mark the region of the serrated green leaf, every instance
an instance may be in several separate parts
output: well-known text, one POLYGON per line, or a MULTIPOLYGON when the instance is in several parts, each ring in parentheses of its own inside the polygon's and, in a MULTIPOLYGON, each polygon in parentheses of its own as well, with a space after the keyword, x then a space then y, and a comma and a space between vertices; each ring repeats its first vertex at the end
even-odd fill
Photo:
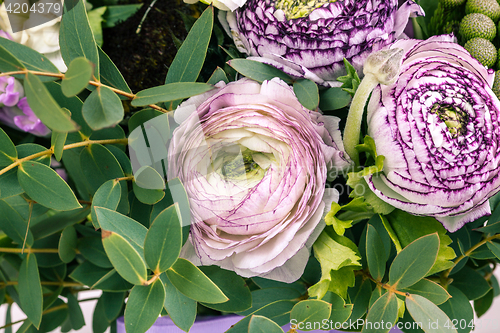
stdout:
POLYGON ((164 307, 175 325, 187 333, 194 323, 196 316, 197 302, 179 292, 166 276, 164 272, 160 277, 161 280, 164 284, 166 296, 164 303, 164 307))
POLYGON ((19 297, 21 302, 20 306, 31 322, 35 327, 39 328, 42 319, 43 303, 43 296, 36 256, 32 254, 28 254, 22 262, 19 272, 18 285, 18 289, 19 297))
POLYGON ((383 295, 373 304, 369 310, 366 320, 361 333, 388 333, 392 326, 396 321, 398 317, 398 304, 396 294, 388 292, 383 295), (385 327, 382 323, 386 323, 385 327), (388 322, 392 325, 387 325, 388 322))
POLYGON ((386 265, 386 254, 384 249, 384 245, 376 229, 372 225, 368 224, 367 226, 366 241, 366 250, 367 262, 370 273, 373 278, 377 281, 381 282, 383 277, 384 277, 386 265))
POLYGON ((439 248, 439 238, 437 233, 421 237, 411 243, 402 250, 396 257, 392 263, 389 272, 389 284, 399 290, 411 286, 426 276, 434 264, 435 263, 439 248))
POLYGON ((252 315, 250 319, 249 324, 248 333, 283 333, 283 331, 281 327, 273 321, 263 316, 253 315, 252 315))
POLYGON ((17 158, 17 151, 13 143, 9 137, 4 131, 4 130, 0 128, 0 166, 7 166, 13 163, 17 158))
POLYGON ((58 251, 60 259, 65 263, 69 263, 75 258, 77 245, 77 236, 76 231, 73 226, 69 226, 64 229, 62 233, 59 242, 58 251))
POLYGON ((422 330, 427 333, 457 333, 457 330, 452 328, 451 321, 444 311, 443 311, 433 303, 427 299, 419 295, 413 295, 407 296, 405 301, 408 311, 416 323, 422 323, 422 330))
POLYGON ((227 62, 229 66, 230 66, 238 72, 243 75, 261 83, 264 81, 273 79, 273 78, 277 77, 288 83, 293 83, 289 76, 278 69, 269 65, 256 61, 245 59, 232 59, 227 62))
POLYGON ((51 168, 43 164, 32 161, 27 161, 20 164, 17 173, 19 182, 22 187, 29 196, 38 203, 46 207, 58 210, 66 211, 78 208, 82 208, 68 184, 51 168))
POLYGON ((94 130, 98 130, 103 128, 115 126, 117 124, 124 118, 124 109, 120 98, 111 89, 101 85, 88 96, 83 105, 82 112, 84 118, 88 125, 94 130))
POLYGON ((116 210, 120 202, 122 189, 120 183, 114 179, 110 179, 100 186, 93 197, 91 209, 91 217, 93 225, 97 229, 100 227, 97 216, 95 212, 95 207, 102 207, 107 208, 111 210, 116 210))
POLYGON ((92 64, 85 58, 81 57, 77 57, 71 61, 61 83, 61 89, 64 95, 68 97, 72 97, 76 95, 86 88, 92 78, 94 70, 92 64))
POLYGON ((175 82, 139 91, 131 103, 134 106, 145 106, 156 103, 182 99, 201 94, 215 88, 211 85, 197 82, 175 82))
POLYGON ((442 287, 438 284, 432 281, 425 279, 423 279, 411 286, 401 290, 402 292, 406 292, 412 294, 417 294, 426 298, 435 304, 439 305, 447 301, 451 297, 447 291, 442 287))
POLYGON ((125 238, 116 233, 107 231, 103 228, 102 235, 102 240, 104 248, 109 259, 118 273, 127 281, 135 285, 142 285, 147 279, 147 272, 145 263, 141 256, 125 238))
POLYGON ((310 80, 306 79, 302 79, 294 82, 293 87, 294 92, 298 99, 301 104, 306 108, 313 111, 317 109, 319 104, 319 93, 317 84, 310 80))
POLYGON ((124 316, 126 329, 127 333, 144 333, 154 324, 160 314, 163 307, 165 296, 165 290, 163 284, 160 280, 156 280, 154 283, 148 286, 135 286, 130 293, 127 303, 124 316))
POLYGON ((174 265, 166 271, 166 274, 171 283, 182 293, 188 297, 200 302, 210 302, 211 304, 222 303, 229 300, 220 289, 217 285, 216 285, 197 267, 187 260, 179 257, 174 265))
POLYGON ((61 108, 39 78, 33 74, 27 72, 24 82, 24 90, 30 107, 38 118, 50 129, 61 132, 70 132, 78 130, 78 125, 71 119, 70 115, 61 108))

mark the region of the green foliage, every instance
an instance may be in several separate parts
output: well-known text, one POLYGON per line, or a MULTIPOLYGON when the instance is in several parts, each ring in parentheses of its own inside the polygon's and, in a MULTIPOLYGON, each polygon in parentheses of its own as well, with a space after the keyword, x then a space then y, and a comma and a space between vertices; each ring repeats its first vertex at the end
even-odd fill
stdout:
POLYGON ((336 79, 338 80, 338 81, 342 83, 342 84, 341 88, 352 96, 354 96, 355 93, 361 81, 354 67, 350 64, 348 60, 344 58, 344 65, 347 72, 347 74, 336 79))
POLYGON ((65 74, 64 78, 61 83, 61 89, 64 95, 68 97, 72 97, 76 95, 86 88, 89 80, 91 80, 94 70, 92 64, 86 59, 82 57, 78 57, 71 61, 65 74))
POLYGON ((97 130, 116 125, 119 122, 123 119, 124 111, 120 98, 108 87, 102 86, 93 91, 83 104, 82 113, 84 118, 87 123, 93 130, 97 130))
POLYGON ((319 97, 318 86, 313 81, 306 79, 302 79, 294 82, 293 85, 293 90, 299 101, 304 107, 310 110, 317 110, 319 103, 319 97))
POLYGON ((194 82, 172 82, 174 83, 169 83, 162 86, 155 87, 140 91, 136 94, 136 98, 132 102, 132 106, 142 106, 175 100, 182 99, 203 93, 214 88, 209 84, 194 82))
POLYGON ((288 83, 292 82, 291 78, 286 74, 276 68, 266 64, 257 61, 245 59, 232 59, 227 62, 232 68, 241 74, 254 80, 260 82, 262 82, 266 80, 270 80, 277 77, 288 83))
POLYGON ((398 304, 396 294, 388 292, 382 296, 371 306, 361 333, 387 333, 391 329, 390 325, 385 325, 387 326, 381 328, 379 324, 386 323, 393 323, 397 321, 398 315, 398 304))
POLYGON ((316 324, 322 323, 324 320, 329 318, 331 313, 331 304, 327 302, 320 300, 315 300, 311 299, 309 300, 304 300, 296 304, 293 308, 290 315, 292 322, 294 322, 300 327, 305 327, 300 330, 309 331, 319 329, 316 324))
POLYGON ((320 97, 319 108, 324 111, 331 110, 336 110, 341 109, 349 105, 351 100, 351 96, 345 91, 339 87, 332 87, 320 93, 320 97))
POLYGON ((28 316, 29 320, 35 327, 39 328, 42 320, 42 315, 43 297, 36 256, 32 254, 28 254, 24 259, 19 270, 19 276, 18 280, 20 305, 24 313, 28 316))
POLYGON ((444 311, 439 308, 433 303, 427 299, 419 295, 411 295, 406 298, 406 306, 409 312, 415 321, 415 322, 422 323, 422 329, 427 333, 432 332, 455 333, 458 331, 451 325, 451 321, 444 311))
POLYGON ((125 326, 128 333, 135 332, 139 333, 147 331, 155 322, 162 310, 165 298, 165 290, 162 282, 158 279, 153 283, 147 286, 142 286, 138 285, 133 288, 130 294, 125 311, 125 326))

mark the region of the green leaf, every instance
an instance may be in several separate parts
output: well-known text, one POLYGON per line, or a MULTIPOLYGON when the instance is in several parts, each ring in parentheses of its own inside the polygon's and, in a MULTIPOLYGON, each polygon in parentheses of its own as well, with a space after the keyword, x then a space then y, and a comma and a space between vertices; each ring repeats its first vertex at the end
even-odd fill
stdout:
POLYGON ((411 286, 403 289, 400 291, 407 293, 413 294, 417 294, 426 298, 435 304, 439 305, 447 301, 451 297, 449 293, 442 287, 438 284, 432 281, 425 279, 423 279, 411 286))
POLYGON ((375 280, 380 282, 384 276, 385 272, 386 264, 386 254, 384 249, 384 245, 376 229, 372 225, 368 224, 367 226, 366 245, 366 253, 368 266, 370 273, 375 280))
POLYGON ((293 88, 294 92, 298 99, 301 104, 306 108, 313 111, 317 110, 319 102, 319 93, 317 84, 310 80, 306 79, 301 79, 293 82, 293 88))
POLYGON ((279 301, 286 300, 292 300, 297 299, 301 297, 302 293, 293 288, 275 287, 270 288, 258 289, 251 292, 251 306, 249 309, 239 312, 240 315, 246 316, 250 315, 272 303, 279 301))
POLYGON ((76 131, 78 128, 77 124, 72 120, 69 114, 62 109, 54 99, 40 79, 36 76, 30 73, 27 73, 24 82, 24 89, 29 105, 37 117, 48 127, 53 130, 61 132, 69 132, 76 131))
POLYGON ((59 35, 59 41, 62 58, 68 66, 74 58, 82 57, 86 58, 96 66, 94 75, 98 81, 99 77, 99 69, 97 65, 99 64, 99 58, 96 44, 87 15, 84 2, 79 0, 73 8, 62 16, 59 35))
POLYGON ((451 322, 446 313, 429 300, 419 295, 410 295, 405 301, 408 311, 416 323, 422 323, 422 330, 427 333, 457 333, 456 329, 452 328, 451 322))
POLYGON ((348 60, 344 58, 343 60, 347 73, 347 75, 337 78, 337 81, 344 83, 342 84, 341 88, 352 96, 354 96, 355 93, 361 81, 354 67, 350 64, 348 60))
POLYGON ((0 166, 7 166, 13 163, 17 158, 17 151, 14 145, 9 137, 4 131, 1 127, 0 129, 0 166))
POLYGON ((495 255, 495 257, 499 259, 500 261, 500 244, 492 241, 489 241, 487 244, 488 249, 495 255))
POLYGON ((201 94, 215 88, 213 86, 205 83, 193 82, 175 82, 139 91, 131 102, 132 106, 145 106, 157 103, 181 99, 201 94))
POLYGON ((21 303, 20 305, 23 311, 27 316, 33 325, 38 328, 40 325, 42 317, 43 305, 43 297, 42 290, 36 257, 32 254, 28 254, 22 262, 19 272, 18 285, 18 292, 21 303))
POLYGON ((182 293, 188 297, 200 302, 210 302, 211 304, 222 303, 229 300, 219 288, 219 287, 212 282, 200 269, 187 260, 180 257, 173 266, 166 271, 166 274, 171 283, 182 293))
POLYGON ((500 233, 500 221, 499 221, 492 223, 488 222, 488 225, 484 226, 486 227, 482 227, 475 230, 479 232, 493 234, 500 233))
POLYGON ((156 280, 154 283, 148 286, 134 286, 129 296, 125 310, 125 315, 124 315, 126 331, 128 333, 144 333, 154 324, 160 314, 163 307, 165 296, 165 291, 163 284, 160 280, 156 280))
MULTIPOLYGON (((44 152, 48 152, 46 148, 40 145, 31 143, 24 143, 26 144, 21 144, 16 146, 19 160, 20 159, 27 157, 31 155, 40 153, 44 152)), ((51 158, 49 154, 42 154, 44 155, 37 157, 39 158, 31 159, 29 160, 34 161, 41 163, 45 165, 50 166, 50 162, 51 158)))
POLYGON ((32 199, 43 206, 57 210, 67 211, 82 207, 78 202, 73 192, 66 182, 51 168, 43 164, 32 161, 27 161, 20 164, 18 170, 18 179, 21 186, 30 197, 32 199))
POLYGON ((398 238, 402 246, 405 247, 416 239, 423 236, 438 232, 440 244, 439 250, 436 262, 428 274, 429 275, 451 268, 454 265, 452 261, 456 256, 455 252, 451 246, 452 240, 448 235, 445 228, 435 218, 415 216, 400 210, 394 210, 390 215, 386 216, 398 238))
POLYGON ((241 74, 252 79, 261 83, 264 81, 274 79, 272 78, 277 77, 288 83, 292 83, 292 79, 286 74, 274 67, 260 62, 246 59, 232 59, 227 62, 231 67, 241 74))
POLYGON ((4 48, 4 47, 0 45, 0 72, 6 72, 17 71, 25 69, 24 65, 11 53, 4 48))
POLYGON ((340 87, 332 87, 320 93, 320 97, 319 108, 324 111, 331 110, 337 110, 348 106, 351 101, 351 96, 340 87))
POLYGON ((391 292, 387 292, 378 299, 372 306, 369 311, 361 333, 388 333, 392 326, 396 321, 398 317, 398 305, 397 298, 395 294, 391 292), (384 322, 386 325, 380 325, 384 322), (389 322, 392 325, 387 325, 389 322))
POLYGON ((92 329, 93 333, 103 333, 106 331, 110 324, 106 317, 104 309, 104 303, 102 299, 103 298, 100 298, 97 303, 94 310, 92 321, 92 329))
POLYGON ((160 213, 153 222, 147 233, 144 245, 144 253, 146 262, 149 268, 156 274, 164 272, 174 264, 180 253, 182 245, 182 236, 180 216, 178 205, 174 204, 160 213))
POLYGON ((87 181, 88 187, 93 194, 107 181, 117 178, 124 177, 123 171, 119 163, 112 153, 105 147, 99 144, 92 144, 83 149, 80 154, 80 160, 82 171, 87 181))
POLYGON ((484 296, 491 288, 490 286, 483 276, 477 271, 467 266, 466 266, 456 273, 452 275, 453 280, 452 285, 457 288, 465 294, 469 300, 473 300, 478 299, 484 296), (475 286, 472 289, 471 286, 475 286))
POLYGON ((180 293, 170 281, 164 273, 159 277, 164 284, 166 295, 164 303, 164 307, 175 325, 187 333, 195 321, 196 315, 197 302, 180 293))
POLYGON ((145 165, 140 168, 135 172, 133 186, 133 190, 136 197, 143 203, 150 205, 152 205, 162 200, 165 195, 165 183, 163 178, 156 170, 149 166, 145 165))
POLYGON ((439 248, 439 238, 437 233, 425 236, 424 236, 411 243, 402 250, 396 257, 392 263, 389 272, 389 284, 399 290, 411 286, 427 275, 435 262, 439 248))
POLYGON ((0 176, 0 199, 4 199, 22 194, 24 191, 19 184, 17 177, 17 170, 14 168, 1 175, 0 176))
POLYGON ((120 202, 122 189, 120 183, 114 179, 110 179, 100 186, 93 197, 91 209, 91 217, 93 225, 97 229, 100 227, 95 210, 95 207, 102 207, 107 208, 111 210, 116 210, 120 202))
POLYGON ((367 311, 372 291, 371 283, 368 279, 364 280, 361 276, 356 276, 356 282, 354 288, 349 288, 348 290, 350 299, 353 304, 352 314, 350 318, 354 321, 362 317, 367 311))
MULTIPOLYGON (((20 245, 24 244, 24 240, 26 233, 27 227, 27 223, 17 211, 13 207, 3 200, 0 200, 0 213, 2 217, 0 220, 0 229, 10 238, 16 243, 20 245)), ((32 246, 34 242, 33 234, 29 231, 27 236, 26 243, 28 246, 32 246)))
POLYGON ((102 235, 102 240, 104 248, 109 259, 118 273, 127 281, 135 285, 142 285, 147 279, 147 272, 145 263, 141 256, 125 238, 116 233, 108 231, 103 228, 102 235))
POLYGON ((111 127, 119 123, 124 118, 124 109, 120 98, 111 89, 104 86, 100 86, 89 95, 83 104, 82 113, 85 120, 93 130, 97 130, 108 127, 111 127))
MULTIPOLYGON (((116 88, 120 90, 128 93, 132 93, 130 89, 122 75, 116 66, 105 52, 98 46, 99 62, 100 73, 101 79, 101 83, 116 88)), ((127 99, 124 95, 121 99, 127 99)), ((112 6, 108 6, 108 10, 109 8, 112 6)))
POLYGON ((146 229, 143 225, 127 216, 121 214, 115 211, 101 207, 95 207, 95 209, 99 224, 102 229, 116 233, 125 238, 134 248, 139 253, 143 253, 143 247, 148 229, 146 229))
MULTIPOLYGON (((6 38, 0 38, 0 45, 13 55, 19 61, 29 70, 43 72, 60 73, 56 66, 43 55, 29 47, 16 42, 10 40, 6 38)), ((56 77, 42 76, 39 78, 43 81, 51 81, 56 79, 56 77)))
POLYGON ((67 226, 63 231, 60 238, 59 242, 58 251, 60 259, 65 263, 69 263, 74 259, 76 255, 77 241, 77 236, 76 231, 73 226, 67 226))
POLYGON ((136 12, 143 6, 142 2, 141 4, 117 5, 107 6, 107 10, 103 16, 104 20, 103 24, 103 28, 112 28, 121 21, 125 21, 136 12))
POLYGON ((217 266, 201 266, 200 269, 207 277, 215 283, 229 300, 227 302, 215 304, 210 304, 210 302, 202 303, 205 306, 219 311, 228 312, 236 312, 249 309, 252 305, 252 296, 246 282, 239 276, 235 272, 222 269, 217 266))
POLYGON ((346 304, 343 298, 336 294, 331 292, 327 292, 326 296, 321 300, 323 300, 331 304, 331 313, 328 321, 331 326, 333 322, 333 327, 338 327, 337 325, 344 323, 347 319, 351 316, 353 308, 353 304, 346 304))
POLYGON ((481 298, 474 301, 474 309, 476 313, 478 318, 479 318, 485 314, 490 308, 493 303, 494 296, 494 292, 492 288, 486 295, 481 298))
POLYGON ((64 77, 61 83, 61 88, 64 95, 68 97, 72 97, 78 94, 87 87, 92 77, 94 71, 92 63, 88 60, 82 57, 78 57, 73 59, 69 65, 64 77))
POLYGON ((113 266, 109 260, 107 256, 100 237, 94 237, 83 237, 79 239, 78 245, 78 249, 83 257, 95 265, 100 267, 107 268, 112 268, 113 266))
POLYGON ((54 156, 58 162, 59 161, 60 161, 62 157, 63 151, 67 136, 67 132, 61 132, 53 131, 51 137, 51 148, 52 148, 54 152, 54 156))
POLYGON ((196 81, 204 63, 213 28, 214 18, 214 11, 213 7, 208 7, 193 25, 182 45, 171 64, 167 74, 165 82, 166 84, 176 82, 194 82, 196 81))
POLYGON ((102 46, 103 42, 103 37, 102 24, 104 20, 103 15, 107 8, 106 6, 102 6, 91 10, 87 12, 89 23, 94 36, 95 41, 97 46, 102 46))
POLYGON ((268 318, 272 320, 278 324, 278 325, 283 326, 290 322, 290 314, 292 309, 296 302, 292 301, 283 300, 270 303, 258 310, 247 316, 231 327, 226 333, 247 333, 251 316, 254 315, 260 315, 268 318))
POLYGON ((87 260, 80 265, 71 273, 70 277, 76 281, 92 288, 93 289, 100 289, 104 291, 117 292, 129 291, 132 285, 124 280, 116 271, 115 269, 106 269, 94 265, 87 260))
POLYGON ((474 321, 474 312, 470 303, 467 297, 458 289, 450 285, 448 287, 448 291, 452 297, 446 302, 440 305, 439 304, 439 308, 444 311, 451 321, 449 326, 453 326, 453 324, 459 333, 469 333, 472 329, 474 321))
POLYGON ((47 313, 43 315, 41 323, 39 328, 40 332, 49 332, 54 330, 60 326, 65 320, 68 316, 68 311, 66 303, 60 299, 56 299, 52 307, 47 309, 47 313))
POLYGON ((281 327, 273 321, 263 316, 253 315, 252 315, 250 319, 248 333, 283 333, 283 331, 281 327))
POLYGON ((297 327, 302 330, 307 331, 315 330, 321 328, 321 324, 324 320, 329 318, 331 313, 331 304, 327 302, 320 300, 308 299, 310 300, 304 300, 296 304, 293 308, 291 312, 291 322, 296 323, 297 327))
POLYGON ((226 84, 230 82, 229 81, 223 69, 219 67, 217 67, 212 74, 207 82, 207 84, 209 84, 214 85, 221 81, 225 82, 226 84))
POLYGON ((69 319, 71 321, 71 325, 73 330, 78 330, 82 328, 82 327, 86 325, 82 310, 77 299, 73 294, 69 292, 69 293, 65 294, 68 301, 68 305, 69 319))
POLYGON ((146 108, 137 112, 132 115, 128 121, 128 125, 129 133, 131 133, 137 128, 144 124, 145 126, 146 124, 150 125, 158 130, 161 130, 165 132, 164 135, 169 136, 170 134, 168 120, 168 116, 161 112, 150 108, 146 108), (158 121, 162 121, 162 125, 157 126, 158 121), (160 118, 158 117, 163 116, 160 118))
POLYGON ((124 303, 124 299, 127 294, 128 293, 104 292, 101 297, 104 304, 104 310, 107 320, 111 322, 119 316, 124 303))

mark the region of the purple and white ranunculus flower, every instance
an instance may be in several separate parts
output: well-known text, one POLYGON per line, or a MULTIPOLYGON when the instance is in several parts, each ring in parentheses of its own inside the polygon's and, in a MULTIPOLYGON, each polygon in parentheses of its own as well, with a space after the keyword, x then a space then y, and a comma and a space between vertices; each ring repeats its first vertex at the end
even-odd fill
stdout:
POLYGON ((41 121, 34 113, 28 104, 26 97, 22 97, 16 105, 12 106, 5 106, 0 109, 0 122, 16 129, 33 134, 39 136, 46 136, 51 132, 41 121))
POLYGON ((396 207, 416 215, 434 216, 452 233, 467 223, 491 213, 488 199, 500 190, 500 102, 491 89, 494 79, 494 72, 485 68, 462 47, 454 42, 451 35, 430 37, 427 41, 413 40, 399 40, 390 48, 401 48, 405 52, 399 77, 393 85, 378 85, 373 92, 368 108, 368 134, 375 140, 377 153, 386 156, 382 173, 365 177, 370 188, 379 198, 396 207))
POLYGON ((398 0, 347 0, 341 1, 319 0, 248 0, 244 6, 232 12, 221 12, 219 16, 229 35, 231 35, 239 51, 250 56, 249 59, 263 62, 278 68, 295 78, 308 78, 319 84, 326 86, 340 85, 335 79, 345 74, 343 62, 344 57, 360 72, 363 64, 368 55, 385 47, 401 36, 410 16, 424 15, 422 8, 412 1, 406 1, 398 10, 398 0))
POLYGON ((15 106, 24 95, 24 90, 21 83, 12 76, 4 76, 0 78, 0 107, 7 106, 15 106))
POLYGON ((191 233, 181 255, 198 265, 217 265, 246 277, 261 276, 271 279, 289 282, 297 280, 303 272, 309 257, 309 249, 323 228, 322 215, 330 209, 331 203, 338 200, 338 191, 325 188, 328 170, 332 168, 343 169, 350 165, 344 157, 341 135, 338 126, 339 118, 322 115, 304 108, 286 83, 277 78, 260 84, 249 79, 243 79, 226 85, 222 82, 216 85, 217 89, 189 99, 176 110, 174 116, 180 126, 175 129, 169 150, 168 179, 179 177, 188 193, 191 211, 191 233))

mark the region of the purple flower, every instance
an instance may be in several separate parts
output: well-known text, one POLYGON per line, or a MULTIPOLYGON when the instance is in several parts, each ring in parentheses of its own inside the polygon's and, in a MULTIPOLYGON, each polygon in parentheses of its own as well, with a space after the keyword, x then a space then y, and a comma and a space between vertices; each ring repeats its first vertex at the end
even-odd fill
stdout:
POLYGON ((34 113, 29 106, 26 97, 23 97, 16 106, 6 106, 0 109, 0 122, 1 122, 11 127, 22 130, 22 131, 31 133, 38 136, 46 136, 51 132, 41 121, 34 113))
POLYGON ((20 82, 13 77, 9 76, 0 77, 0 106, 15 106, 24 95, 24 90, 20 82))
POLYGON ((491 213, 488 199, 500 190, 500 102, 491 89, 494 78, 494 72, 485 68, 462 47, 453 42, 452 36, 433 36, 426 41, 414 40, 399 40, 390 48, 402 48, 404 53, 400 76, 394 84, 376 86, 368 106, 368 134, 375 140, 377 153, 385 156, 383 172, 365 177, 370 188, 379 198, 396 207, 416 215, 434 216, 452 233, 467 223, 491 213))
POLYGON ((339 119, 305 109, 299 102, 290 87, 278 78, 260 84, 247 78, 226 85, 222 82, 217 85, 218 89, 189 99, 176 110, 175 119, 182 124, 174 131, 169 150, 168 179, 179 177, 184 185, 189 198, 191 213, 191 229, 190 240, 184 248, 182 255, 199 265, 218 265, 223 268, 233 270, 244 277, 259 276, 291 283, 301 276, 309 257, 309 249, 323 228, 322 217, 326 207, 328 211, 332 201, 338 199, 338 192, 332 189, 325 190, 328 168, 343 168, 349 165, 343 156, 342 143, 338 126, 339 119))
POLYGON ((228 33, 232 36, 239 51, 250 56, 250 59, 264 62, 280 69, 295 78, 307 78, 326 86, 337 85, 336 79, 345 73, 343 58, 347 59, 359 71, 368 55, 383 48, 396 40, 402 33, 407 24, 409 16, 423 15, 422 8, 412 1, 407 1, 398 10, 398 0, 356 0, 334 1, 318 0, 314 1, 262 0, 248 0, 244 6, 232 12, 220 12, 220 18, 228 33))

